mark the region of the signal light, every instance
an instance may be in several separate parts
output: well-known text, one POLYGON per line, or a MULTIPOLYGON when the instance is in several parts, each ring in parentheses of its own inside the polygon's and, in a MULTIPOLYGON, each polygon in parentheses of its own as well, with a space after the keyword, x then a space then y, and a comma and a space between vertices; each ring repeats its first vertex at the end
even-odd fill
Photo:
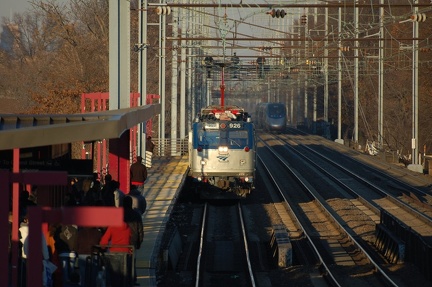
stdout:
POLYGON ((350 51, 350 47, 348 46, 343 46, 339 48, 340 50, 346 52, 350 51))
POLYGON ((171 13, 171 8, 168 6, 157 6, 155 10, 157 15, 170 15, 171 13))
POLYGON ((282 10, 276 9, 278 10, 273 9, 265 13, 271 15, 274 19, 275 17, 278 18, 285 18, 283 17, 287 14, 286 13, 282 8, 282 10))
POLYGON ((210 56, 206 56, 204 59, 204 63, 206 67, 207 71, 207 78, 211 78, 211 69, 213 65, 213 58, 210 56))
POLYGON ((206 56, 204 59, 204 64, 205 64, 207 68, 211 68, 213 64, 213 58, 210 56, 206 56))
POLYGON ((249 152, 250 150, 251 149, 247 146, 245 146, 244 149, 245 152, 249 152))
POLYGON ((306 25, 307 23, 307 15, 302 15, 300 20, 302 25, 306 25))

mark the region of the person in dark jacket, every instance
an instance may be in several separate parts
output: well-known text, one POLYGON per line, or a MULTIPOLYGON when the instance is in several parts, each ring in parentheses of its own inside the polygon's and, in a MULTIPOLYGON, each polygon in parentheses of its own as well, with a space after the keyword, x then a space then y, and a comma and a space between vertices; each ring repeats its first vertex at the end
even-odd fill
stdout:
POLYGON ((142 157, 137 155, 136 162, 131 165, 130 168, 130 183, 131 185, 135 185, 142 195, 144 191, 144 183, 147 178, 147 170, 146 166, 142 163, 142 157))
MULTIPOLYGON (((130 243, 133 245, 135 249, 140 249, 143 240, 144 234, 142 217, 141 217, 140 213, 132 208, 133 200, 131 196, 126 196, 123 201, 124 215, 124 220, 130 228, 131 232, 131 238, 130 243)), ((136 256, 134 256, 135 263, 134 264, 135 268, 134 273, 134 281, 137 282, 136 261, 136 256)))
POLYGON ((138 212, 141 216, 145 213, 146 207, 146 200, 145 198, 137 188, 135 185, 131 185, 130 191, 129 194, 126 195, 126 197, 131 197, 132 199, 132 209, 133 209, 138 212))
POLYGON ((132 199, 129 195, 124 198, 123 204, 124 214, 124 221, 127 223, 131 230, 131 236, 130 245, 134 245, 135 249, 139 249, 143 240, 144 233, 143 228, 143 223, 141 215, 137 211, 132 208, 132 199))
POLYGON ((105 177, 105 183, 101 190, 101 197, 103 201, 104 206, 115 206, 115 200, 114 191, 116 190, 117 186, 116 187, 116 182, 112 180, 112 176, 108 173, 105 177))

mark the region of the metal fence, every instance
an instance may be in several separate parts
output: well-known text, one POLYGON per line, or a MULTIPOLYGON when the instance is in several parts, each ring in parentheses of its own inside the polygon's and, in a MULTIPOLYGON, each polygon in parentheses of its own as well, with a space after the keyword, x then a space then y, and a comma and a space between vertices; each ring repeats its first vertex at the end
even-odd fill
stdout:
POLYGON ((154 152, 155 157, 156 156, 182 156, 188 153, 188 140, 187 138, 183 139, 172 139, 164 138, 166 139, 156 138, 151 138, 155 145, 154 152))

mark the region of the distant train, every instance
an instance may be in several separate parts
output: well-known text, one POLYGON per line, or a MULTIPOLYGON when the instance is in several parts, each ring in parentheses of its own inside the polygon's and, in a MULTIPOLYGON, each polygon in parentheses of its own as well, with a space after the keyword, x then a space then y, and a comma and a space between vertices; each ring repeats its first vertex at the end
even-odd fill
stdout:
POLYGON ((254 118, 254 122, 257 129, 262 129, 267 131, 284 132, 286 128, 287 122, 287 114, 285 105, 282 103, 275 103, 262 103, 258 104, 256 110, 254 118))
POLYGON ((213 199, 240 198, 247 196, 254 188, 255 167, 256 159, 256 142, 254 126, 247 112, 243 109, 237 106, 224 106, 214 105, 201 109, 200 115, 193 124, 191 132, 189 134, 189 160, 190 170, 188 175, 192 177, 194 187, 200 194, 201 198, 213 199))

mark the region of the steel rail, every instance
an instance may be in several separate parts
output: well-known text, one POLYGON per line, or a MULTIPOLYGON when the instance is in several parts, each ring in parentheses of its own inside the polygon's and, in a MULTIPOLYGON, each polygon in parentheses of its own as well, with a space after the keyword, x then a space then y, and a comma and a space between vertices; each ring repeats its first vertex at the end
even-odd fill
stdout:
POLYGON ((248 267, 250 282, 251 282, 251 286, 255 287, 256 285, 254 276, 253 271, 251 265, 249 250, 247 241, 247 237, 243 217, 241 206, 239 201, 238 206, 239 215, 242 229, 242 231, 244 244, 246 257, 248 267))
POLYGON ((200 278, 201 270, 201 263, 202 255, 204 240, 204 236, 205 226, 207 214, 207 208, 208 204, 206 203, 205 202, 204 208, 202 222, 201 230, 200 235, 200 242, 196 267, 195 287, 199 287, 200 278))

